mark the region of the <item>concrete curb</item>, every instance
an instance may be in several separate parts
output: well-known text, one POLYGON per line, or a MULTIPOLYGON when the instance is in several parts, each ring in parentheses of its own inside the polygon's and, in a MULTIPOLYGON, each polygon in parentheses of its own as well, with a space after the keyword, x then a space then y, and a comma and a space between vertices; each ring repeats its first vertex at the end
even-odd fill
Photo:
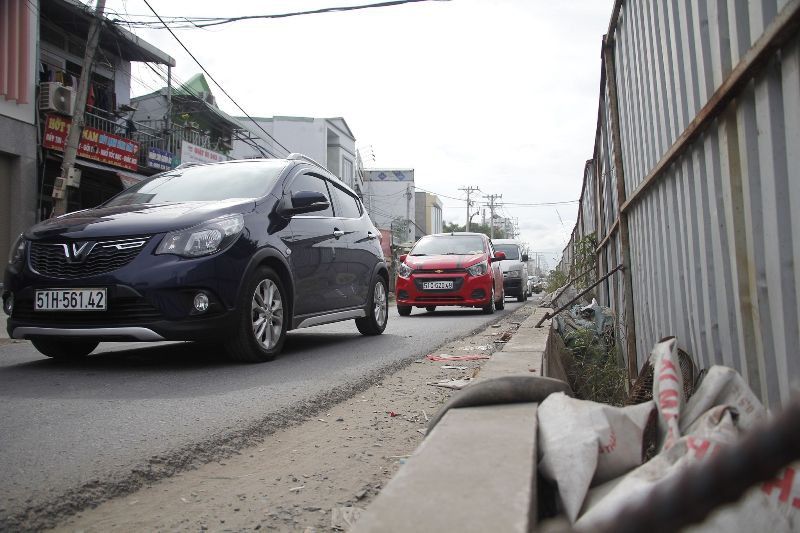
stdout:
MULTIPOLYGON (((448 411, 423 442, 367 509, 351 531, 356 532, 498 531, 529 532, 536 520, 537 416, 535 402, 477 407, 455 408, 448 411)), ((551 325, 547 320, 540 329, 534 326, 548 309, 536 308, 501 351, 495 353, 481 369, 476 381, 515 375, 542 375, 544 355, 551 325)))

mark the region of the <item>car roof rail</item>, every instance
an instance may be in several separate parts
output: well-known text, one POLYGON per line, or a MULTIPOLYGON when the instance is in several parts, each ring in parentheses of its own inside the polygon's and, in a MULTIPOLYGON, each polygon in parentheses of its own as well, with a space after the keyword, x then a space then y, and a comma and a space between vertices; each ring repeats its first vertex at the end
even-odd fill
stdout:
POLYGON ((185 162, 178 165, 175 169, 181 169, 189 167, 197 166, 201 166, 206 164, 208 163, 203 163, 192 161, 188 162, 185 162))
POLYGON ((315 160, 310 157, 300 153, 291 153, 285 158, 289 160, 293 160, 304 161, 316 165, 322 169, 327 170, 324 166, 315 160))

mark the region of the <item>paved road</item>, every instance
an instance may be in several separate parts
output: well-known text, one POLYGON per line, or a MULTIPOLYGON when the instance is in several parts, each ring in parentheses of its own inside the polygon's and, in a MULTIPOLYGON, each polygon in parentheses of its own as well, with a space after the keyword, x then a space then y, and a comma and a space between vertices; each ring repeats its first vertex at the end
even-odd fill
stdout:
POLYGON ((39 355, 27 341, 0 345, 0 526, 12 516, 45 504, 82 506, 93 489, 112 493, 143 479, 136 474, 156 476, 197 455, 214 456, 221 445, 236 448, 280 423, 303 417, 315 408, 336 402, 367 386, 399 362, 426 354, 443 343, 483 327, 522 305, 508 298, 505 310, 490 316, 472 309, 453 309, 429 314, 416 309, 410 317, 399 317, 393 309, 386 333, 377 337, 361 337, 352 321, 290 332, 282 354, 273 362, 257 365, 232 364, 199 343, 101 344, 96 354, 77 364, 61 363, 39 355))

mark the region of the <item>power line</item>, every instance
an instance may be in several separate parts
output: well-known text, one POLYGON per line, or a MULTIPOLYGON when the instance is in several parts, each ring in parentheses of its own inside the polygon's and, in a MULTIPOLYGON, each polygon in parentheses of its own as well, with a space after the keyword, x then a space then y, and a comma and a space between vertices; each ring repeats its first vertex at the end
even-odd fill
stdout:
MULTIPOLYGON (((391 7, 409 3, 451 1, 449 0, 391 0, 375 3, 350 6, 343 6, 323 8, 312 10, 275 14, 257 15, 248 15, 236 17, 169 17, 175 24, 186 21, 187 25, 182 26, 174 25, 174 29, 198 29, 247 20, 287 18, 296 16, 360 10, 376 8, 391 7)), ((158 29, 156 21, 126 21, 130 24, 158 29)), ((165 29, 170 29, 159 15, 155 14, 165 29)), ((152 9, 145 0, 146 5, 152 9)))
POLYGON ((285 150, 288 155, 291 151, 284 146, 275 138, 271 135, 236 102, 225 89, 221 86, 182 42, 172 30, 165 24, 161 18, 155 11, 147 0, 143 0, 148 7, 181 46, 197 64, 202 70, 237 108, 263 132, 279 146, 285 150))

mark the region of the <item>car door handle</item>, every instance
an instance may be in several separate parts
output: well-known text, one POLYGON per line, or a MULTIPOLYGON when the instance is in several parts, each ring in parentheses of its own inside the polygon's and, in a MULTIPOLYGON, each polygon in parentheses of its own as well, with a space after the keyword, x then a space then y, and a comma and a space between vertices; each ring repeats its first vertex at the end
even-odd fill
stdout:
POLYGON ((333 236, 338 239, 340 237, 344 236, 346 232, 336 229, 333 232, 333 236))

